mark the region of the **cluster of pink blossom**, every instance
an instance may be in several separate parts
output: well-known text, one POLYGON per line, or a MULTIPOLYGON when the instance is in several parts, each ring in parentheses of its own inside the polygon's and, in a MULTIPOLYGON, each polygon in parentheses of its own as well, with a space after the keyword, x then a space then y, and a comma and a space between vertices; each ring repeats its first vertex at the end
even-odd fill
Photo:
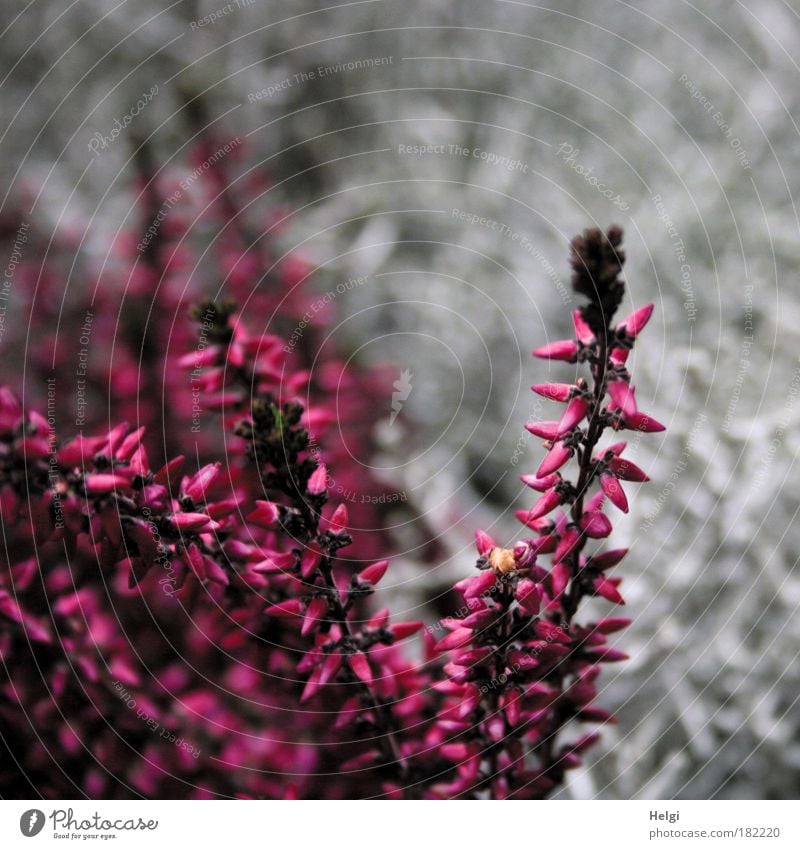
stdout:
MULTIPOLYGON (((387 608, 371 604, 390 563, 373 555, 381 537, 359 544, 351 509, 337 489, 347 468, 360 488, 370 485, 342 452, 331 424, 343 421, 342 396, 333 405, 325 382, 342 376, 341 362, 329 362, 320 381, 274 327, 249 328, 229 301, 205 299, 194 308, 203 344, 174 317, 155 317, 170 343, 149 348, 147 369, 107 364, 112 408, 125 397, 138 427, 115 423, 90 437, 22 406, 10 389, 0 390, 0 508, 5 542, 0 561, 0 784, 3 796, 353 798, 526 798, 547 796, 597 737, 594 733, 565 744, 559 738, 567 723, 609 721, 611 716, 593 704, 600 664, 625 658, 605 640, 628 623, 615 617, 581 626, 572 620, 583 597, 598 596, 620 605, 619 579, 607 576, 626 551, 585 552, 585 545, 612 532, 603 501, 628 510, 620 481, 646 481, 646 475, 623 456, 624 443, 598 448, 605 429, 659 430, 662 426, 638 410, 625 359, 651 312, 647 307, 612 328, 609 322, 622 297, 620 231, 589 231, 573 243, 574 285, 590 302, 575 314, 576 341, 553 343, 536 354, 589 365, 593 380, 533 387, 543 396, 568 404, 560 420, 528 426, 550 449, 538 472, 522 479, 543 495, 520 520, 537 535, 506 549, 478 532, 479 574, 456 585, 466 602, 463 614, 440 624, 450 632, 437 642, 427 630, 421 658, 410 648, 423 622, 392 622, 387 608), (205 422, 202 443, 189 437, 191 416, 163 398, 185 399, 187 383, 219 426, 205 422), (573 457, 580 468, 574 484, 561 475, 573 457)), ((153 303, 170 287, 185 313, 179 268, 165 243, 151 247, 143 290, 153 303)), ((345 391, 356 411, 370 408, 369 375, 352 374, 345 391)), ((247 287, 264 266, 247 245, 230 267, 246 264, 239 285, 247 287)), ((226 221, 238 220, 224 180, 215 198, 226 221)), ((285 325, 286 298, 256 290, 285 325)), ((369 430, 358 412, 352 427, 369 430)))

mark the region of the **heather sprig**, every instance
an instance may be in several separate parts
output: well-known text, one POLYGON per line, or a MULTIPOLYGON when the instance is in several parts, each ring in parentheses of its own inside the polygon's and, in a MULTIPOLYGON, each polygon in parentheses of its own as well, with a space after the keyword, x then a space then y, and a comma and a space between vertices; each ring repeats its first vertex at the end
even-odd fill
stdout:
POLYGON ((648 475, 624 456, 624 441, 600 447, 606 430, 662 431, 664 426, 638 408, 626 363, 631 349, 653 312, 650 304, 613 326, 611 321, 624 296, 622 230, 612 226, 606 233, 591 229, 572 240, 573 289, 589 300, 573 313, 575 338, 550 343, 533 351, 536 357, 587 365, 590 379, 580 377, 573 383, 536 384, 532 389, 545 398, 566 405, 559 419, 526 424, 527 430, 543 439, 547 453, 535 473, 521 476, 523 483, 541 494, 530 509, 518 511, 517 518, 536 535, 505 549, 480 530, 477 535, 479 574, 455 585, 467 603, 468 615, 443 622, 450 632, 435 647, 448 655, 447 705, 439 724, 448 738, 441 750, 455 765, 456 776, 436 789, 445 797, 542 798, 563 782, 565 771, 580 764, 582 754, 600 738, 596 731, 564 743, 561 738, 567 724, 612 721, 610 714, 593 705, 601 664, 626 659, 626 654, 607 645, 607 636, 626 627, 630 620, 613 617, 582 625, 574 621, 582 599, 595 596, 621 606, 620 579, 607 574, 626 556, 626 549, 593 550, 595 541, 607 540, 613 529, 606 502, 627 513, 629 503, 621 482, 646 482, 648 475), (565 476, 569 461, 577 468, 575 476, 565 476))

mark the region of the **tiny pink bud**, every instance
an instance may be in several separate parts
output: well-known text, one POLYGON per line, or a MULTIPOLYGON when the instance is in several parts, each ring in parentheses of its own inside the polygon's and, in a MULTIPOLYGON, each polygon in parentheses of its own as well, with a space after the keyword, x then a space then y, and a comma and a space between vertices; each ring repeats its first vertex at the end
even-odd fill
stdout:
POLYGON ((107 494, 113 492, 119 488, 128 488, 131 482, 126 478, 120 475, 112 474, 90 474, 84 480, 84 484, 87 494, 92 495, 98 495, 107 494))
POLYGON ((580 521, 581 526, 586 535, 594 539, 600 539, 608 537, 612 530, 612 526, 610 521, 606 515, 599 511, 592 511, 584 514, 580 521))
POLYGON ((195 502, 202 501, 206 492, 214 482, 219 475, 221 470, 221 463, 217 462, 205 466, 198 471, 190 480, 185 489, 185 494, 195 502))
POLYGON ((288 599, 273 605, 269 606, 264 609, 264 614, 270 616, 281 618, 292 618, 302 616, 302 608, 300 599, 288 599))
POLYGON ((327 479, 328 475, 326 465, 320 464, 311 475, 308 480, 307 489, 310 494, 315 495, 319 495, 323 493, 327 490, 327 479))
POLYGON ((547 533, 552 526, 552 520, 548 518, 536 517, 530 517, 531 510, 515 510, 515 517, 524 525, 535 531, 542 533, 547 533))
POLYGON ((175 527, 181 531, 207 531, 219 528, 219 524, 215 522, 207 515, 202 513, 186 512, 173 514, 170 520, 175 527))
POLYGON ((536 436, 549 441, 554 439, 563 434, 559 433, 560 428, 558 421, 542 421, 538 422, 530 422, 525 424, 525 428, 532 434, 536 436))
POLYGON ((280 507, 275 502, 260 500, 256 500, 256 509, 245 517, 249 523, 268 529, 272 529, 278 524, 280 517, 280 507))
POLYGON ((573 527, 569 527, 563 535, 554 553, 553 558, 554 562, 558 562, 566 559, 574 550, 581 540, 581 535, 577 529, 573 527))
POLYGON ((562 437, 578 425, 585 417, 589 407, 589 403, 583 397, 576 397, 570 401, 561 419, 558 424, 557 436, 562 437))
POLYGON ((422 629, 424 623, 421 621, 412 621, 408 622, 402 622, 389 625, 388 630, 392 633, 396 640, 402 640, 407 638, 418 632, 422 629))
POLYGON ((601 596, 614 603, 622 605, 625 603, 623 598, 617 589, 616 585, 606 578, 599 577, 594 580, 593 585, 596 592, 601 596))
POLYGON ((529 579, 523 579, 518 584, 515 595, 517 600, 522 608, 530 615, 534 616, 538 614, 541 607, 542 595, 542 591, 540 586, 529 579))
POLYGON ((592 556, 591 561, 593 568, 603 571, 611 568, 617 565, 628 553, 628 549, 623 548, 606 551, 592 556))
POLYGON ((540 478, 535 474, 520 475, 520 479, 524 484, 537 491, 542 493, 553 487, 559 481, 559 476, 553 473, 540 478))
POLYGON ((580 310, 573 310, 573 321, 576 338, 585 345, 591 345, 596 341, 594 333, 589 325, 583 318, 580 310))
POLYGON ((359 573, 359 578, 363 581, 370 584, 375 585, 380 581, 386 572, 389 566, 389 560, 382 560, 374 563, 367 567, 359 573))
POLYGON ((624 416, 624 426, 632 430, 638 430, 645 433, 660 432, 666 430, 665 426, 650 416, 639 411, 634 414, 624 416))
POLYGON ((332 532, 339 532, 345 530, 349 522, 349 517, 347 508, 345 504, 340 503, 329 519, 329 527, 332 532))
POLYGON ((627 498, 622 487, 616 477, 616 476, 610 473, 605 473, 600 476, 600 486, 611 502, 623 512, 627 513, 629 508, 627 498))
POLYGON ((637 411, 637 406, 635 398, 635 390, 628 382, 621 380, 616 380, 608 383, 608 392, 615 406, 621 410, 624 416, 628 416, 635 415, 637 411))
POLYGON ((562 503, 562 495, 557 489, 553 488, 538 499, 527 515, 528 520, 534 520, 544 516, 562 503))
POLYGON ((555 564, 552 569, 550 575, 551 586, 553 598, 559 598, 566 588, 569 582, 571 575, 571 571, 569 566, 566 562, 562 561, 555 564))
POLYGON ((634 482, 646 482, 650 480, 649 476, 640 468, 628 460, 618 457, 614 457, 608 463, 609 467, 616 477, 622 480, 634 482))
POLYGON ((605 649, 594 650, 587 653, 589 659, 595 662, 603 663, 620 662, 629 659, 629 655, 619 650, 611 648, 603 648, 605 649))
POLYGON ((562 441, 556 441, 542 462, 537 470, 536 475, 540 477, 546 477, 560 469, 572 456, 573 450, 565 446, 562 441))
POLYGON ((624 329, 628 336, 635 338, 644 328, 648 322, 653 312, 654 308, 654 304, 649 304, 633 312, 633 313, 618 324, 617 330, 624 329))
POLYGON ((367 656, 362 652, 358 651, 353 654, 347 656, 348 663, 355 675, 364 683, 368 685, 373 683, 373 677, 371 668, 367 656))
POLYGON ((469 580, 462 590, 462 594, 466 600, 477 598, 489 592, 496 584, 496 577, 494 571, 490 569, 469 580))
POLYGON ((538 348, 533 351, 533 355, 539 358, 572 362, 576 361, 579 348, 578 343, 572 340, 560 340, 538 348))
POLYGON ((627 618, 617 617, 610 617, 599 621, 596 625, 596 630, 603 634, 611 634, 624 629, 630 625, 632 620, 627 618))
POLYGON ((547 383, 545 384, 539 384, 532 386, 532 390, 536 393, 548 399, 560 402, 568 402, 575 388, 574 384, 558 383, 547 383))
POLYGON ((306 610, 301 630, 301 635, 305 636, 316 628, 327 612, 328 608, 328 603, 326 599, 322 597, 316 597, 310 601, 306 610))
POLYGON ((492 537, 482 530, 476 530, 475 535, 476 545, 479 555, 484 556, 488 555, 491 550, 496 546, 496 544, 492 537))
POLYGON ((473 639, 473 633, 471 629, 462 627, 453 631, 435 644, 434 650, 438 652, 453 650, 467 645, 473 639))
POLYGON ((618 366, 625 365, 630 353, 630 349, 628 348, 613 347, 609 355, 609 359, 613 365, 618 366))

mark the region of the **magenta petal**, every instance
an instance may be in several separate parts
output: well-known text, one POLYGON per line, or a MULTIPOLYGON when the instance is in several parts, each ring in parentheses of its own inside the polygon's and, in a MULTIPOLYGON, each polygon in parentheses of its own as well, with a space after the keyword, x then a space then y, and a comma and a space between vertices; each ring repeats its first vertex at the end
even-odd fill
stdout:
POLYGON ((277 604, 269 606, 264 610, 264 615, 273 616, 281 618, 292 618, 301 616, 301 603, 299 599, 288 599, 277 604))
POLYGON ((649 304, 633 312, 633 313, 618 324, 617 329, 624 329, 626 333, 634 338, 642 331, 648 322, 654 310, 654 304, 649 304))
POLYGON ((541 358, 571 362, 575 362, 579 348, 578 343, 573 340, 561 340, 539 347, 532 352, 534 356, 541 358))
POLYGON ((86 476, 84 480, 84 484, 87 494, 92 495, 99 495, 112 493, 119 488, 129 488, 131 482, 125 478, 116 474, 94 474, 86 476))
POLYGON ((466 600, 480 597, 490 591, 496 585, 496 576, 492 570, 486 570, 474 578, 470 579, 468 583, 462 590, 462 594, 466 600))
POLYGON ((209 464, 200 469, 191 479, 185 489, 185 494, 195 502, 202 501, 206 492, 214 482, 219 475, 221 470, 221 463, 218 462, 209 464))
POLYGON ((318 597, 311 600, 308 605, 304 618, 301 630, 301 635, 305 636, 315 628, 320 620, 324 617, 328 609, 328 604, 326 598, 318 597))
POLYGON ((661 432, 665 430, 665 426, 650 416, 639 411, 634 414, 624 416, 624 423, 626 427, 632 430, 637 430, 648 433, 655 432, 661 432))
POLYGON ((308 480, 307 489, 310 494, 315 495, 319 495, 327 490, 327 479, 328 475, 326 465, 320 464, 311 475, 308 480))
POLYGON ((618 564, 628 554, 628 549, 623 548, 611 550, 593 555, 591 559, 591 564, 593 568, 603 571, 611 568, 618 564))
POLYGON ((386 572, 389 566, 389 560, 382 560, 374 563, 367 567, 359 573, 359 578, 363 581, 370 584, 375 585, 379 582, 386 572))
POLYGON ((556 436, 561 437, 570 431, 585 418, 589 406, 588 402, 582 397, 576 397, 570 401, 558 425, 556 436))
POLYGON ((576 528, 568 528, 566 532, 562 535, 561 539, 554 553, 553 558, 554 562, 562 561, 570 555, 580 541, 581 535, 576 528))
POLYGON ((580 524, 586 535, 594 539, 605 538, 612 532, 612 524, 606 515, 599 511, 588 512, 580 519, 580 524))
POLYGON ((538 614, 541 607, 542 595, 541 586, 529 579, 523 579, 518 584, 515 595, 517 600, 526 613, 534 616, 538 614))
POLYGON ((531 521, 541 517, 552 511, 556 507, 561 504, 562 497, 558 490, 554 488, 546 493, 536 502, 527 515, 527 521, 531 521))
POLYGON ((599 577, 594 580, 593 585, 596 592, 601 596, 614 603, 622 605, 625 603, 623 598, 613 583, 607 579, 599 577))
POLYGON ((571 448, 565 447, 562 441, 558 440, 553 446, 543 460, 536 472, 537 477, 543 478, 548 476, 562 467, 571 457, 573 452, 571 448))
POLYGON ((475 535, 476 545, 479 555, 484 556, 488 554, 492 549, 496 547, 496 544, 492 537, 482 530, 476 530, 475 535))
POLYGON ((605 473, 600 476, 600 486, 611 502, 623 512, 627 513, 629 508, 627 498, 622 487, 615 475, 609 473, 605 473))
POLYGON ((280 507, 272 501, 256 500, 256 509, 247 515, 246 519, 250 523, 264 528, 271 529, 278 523, 280 516, 280 507))
POLYGON ((423 621, 410 621, 408 622, 402 622, 389 625, 388 630, 392 633, 396 640, 402 640, 407 638, 420 631, 423 627, 423 621))
POLYGON ((469 643, 473 637, 473 632, 471 629, 462 627, 455 630, 436 643, 434 647, 434 651, 448 651, 463 647, 469 643))
POLYGON ((539 492, 544 492, 553 487, 558 481, 558 475, 554 474, 549 474, 544 477, 540 477, 535 474, 520 475, 520 480, 527 486, 539 492))
POLYGON ((362 652, 358 651, 353 654, 347 656, 348 663, 356 676, 364 683, 368 685, 373 684, 373 677, 371 668, 367 656, 362 652))
POLYGON ((571 571, 569 565, 562 561, 554 565, 550 574, 551 587, 553 598, 559 598, 566 588, 569 582, 571 575, 571 571))
POLYGON ((576 387, 572 384, 558 383, 548 383, 544 384, 539 384, 532 386, 532 390, 536 393, 548 399, 560 402, 567 402, 571 396, 576 387))
POLYGON ((636 415, 637 407, 635 399, 635 391, 633 387, 625 381, 619 380, 608 383, 608 391, 611 398, 614 403, 622 412, 626 416, 636 415))
POLYGON ((646 482, 650 480, 649 476, 641 469, 630 461, 617 457, 613 457, 608 463, 610 470, 620 479, 635 482, 646 482))
POLYGON ((340 503, 335 510, 329 520, 329 527, 334 531, 340 531, 345 529, 349 523, 349 519, 347 507, 344 503, 340 503))
POLYGON ((573 310, 573 321, 576 337, 581 342, 586 345, 592 345, 596 340, 595 335, 591 328, 583 318, 580 310, 573 310))

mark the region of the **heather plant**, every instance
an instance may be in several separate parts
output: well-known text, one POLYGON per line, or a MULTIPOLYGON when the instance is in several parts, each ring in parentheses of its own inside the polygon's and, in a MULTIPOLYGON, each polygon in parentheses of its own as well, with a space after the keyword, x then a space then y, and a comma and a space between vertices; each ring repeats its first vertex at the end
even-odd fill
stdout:
MULTIPOLYGON (((540 798, 551 792, 597 738, 597 733, 562 742, 571 724, 610 722, 610 714, 593 704, 600 665, 625 658, 605 640, 628 621, 613 617, 582 625, 574 621, 583 598, 595 596, 620 605, 619 579, 608 575, 625 550, 588 551, 587 545, 612 533, 605 502, 627 511, 622 482, 647 479, 624 455, 623 442, 601 447, 606 430, 657 431, 662 426, 638 409, 625 363, 653 308, 647 306, 612 327, 611 320, 623 297, 621 230, 588 231, 573 242, 574 287, 589 303, 574 313, 576 339, 537 348, 536 355, 587 367, 592 381, 537 385, 535 391, 567 406, 558 421, 530 423, 528 430, 545 439, 548 453, 536 473, 522 480, 543 495, 520 519, 535 534, 506 549, 478 531, 479 574, 458 583, 465 606, 441 625, 450 632, 436 643, 428 629, 421 654, 411 646, 421 621, 392 622, 387 605, 374 603, 390 563, 366 556, 346 502, 336 491, 344 460, 329 432, 346 414, 309 372, 303 354, 276 332, 253 329, 230 300, 200 300, 176 335, 184 349, 164 351, 160 379, 140 388, 143 404, 189 378, 205 409, 219 417, 191 459, 174 452, 151 463, 147 427, 118 422, 94 435, 67 435, 54 415, 27 410, 8 388, 0 392, 0 488, 4 541, 0 565, 0 733, 9 756, 0 765, 2 795, 89 796, 324 798, 540 798), (573 482, 563 475, 570 460, 578 466, 573 482)), ((356 375, 345 397, 357 399, 367 383, 356 375)), ((175 425, 186 431, 188 415, 172 410, 175 425)), ((357 405, 369 408, 369 393, 357 405)))

